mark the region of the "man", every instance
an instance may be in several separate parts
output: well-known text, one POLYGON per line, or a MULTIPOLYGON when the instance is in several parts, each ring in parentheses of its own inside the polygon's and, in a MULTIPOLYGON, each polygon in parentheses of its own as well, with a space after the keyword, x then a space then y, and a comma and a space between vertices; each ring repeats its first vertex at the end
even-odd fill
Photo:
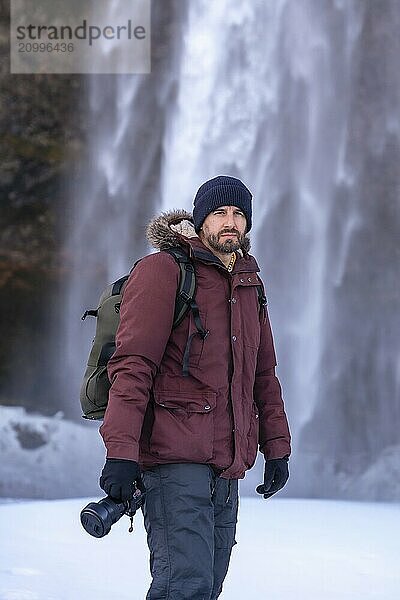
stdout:
POLYGON ((110 361, 108 371, 112 384, 105 418, 100 430, 107 448, 107 459, 99 483, 106 493, 120 501, 132 497, 132 482, 142 476, 147 492, 143 510, 149 546, 152 583, 146 599, 191 600, 215 600, 221 593, 235 539, 238 504, 238 481, 255 462, 258 444, 265 457, 264 483, 256 489, 267 498, 283 487, 287 480, 290 436, 278 379, 275 374, 276 361, 271 331, 265 304, 261 302, 259 268, 254 258, 248 254, 250 240, 246 235, 252 227, 251 193, 238 178, 219 176, 204 183, 195 195, 193 217, 184 211, 165 213, 150 223, 147 234, 149 241, 162 252, 144 257, 129 276, 120 310, 120 324, 116 338, 116 350, 110 361), (178 246, 183 248, 191 258, 195 267, 197 287, 195 299, 199 311, 189 311, 181 323, 172 330, 180 269, 173 256, 163 250, 178 246))

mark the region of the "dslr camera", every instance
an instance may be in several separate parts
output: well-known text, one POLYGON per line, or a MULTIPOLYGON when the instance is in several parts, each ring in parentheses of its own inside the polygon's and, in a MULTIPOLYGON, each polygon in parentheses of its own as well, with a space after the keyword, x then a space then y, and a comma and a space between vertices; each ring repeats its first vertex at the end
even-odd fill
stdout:
POLYGON ((134 483, 134 494, 132 499, 122 502, 117 502, 108 495, 97 502, 91 502, 83 508, 80 514, 81 523, 84 529, 92 536, 98 538, 102 538, 110 532, 112 525, 118 521, 124 514, 131 518, 131 524, 128 532, 133 532, 133 518, 136 512, 143 504, 145 496, 145 491, 143 486, 139 487, 134 483))

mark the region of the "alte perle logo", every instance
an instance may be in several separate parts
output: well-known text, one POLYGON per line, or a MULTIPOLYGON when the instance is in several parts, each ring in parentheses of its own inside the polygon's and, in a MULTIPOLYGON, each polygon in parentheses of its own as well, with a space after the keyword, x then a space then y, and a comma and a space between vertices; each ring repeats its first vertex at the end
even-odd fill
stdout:
POLYGON ((89 24, 85 18, 80 25, 73 27, 66 25, 19 25, 16 29, 16 39, 19 41, 55 41, 88 40, 91 47, 94 41, 102 39, 111 40, 142 40, 146 39, 146 28, 142 25, 133 26, 132 22, 129 18, 125 25, 106 25, 102 27, 89 24))

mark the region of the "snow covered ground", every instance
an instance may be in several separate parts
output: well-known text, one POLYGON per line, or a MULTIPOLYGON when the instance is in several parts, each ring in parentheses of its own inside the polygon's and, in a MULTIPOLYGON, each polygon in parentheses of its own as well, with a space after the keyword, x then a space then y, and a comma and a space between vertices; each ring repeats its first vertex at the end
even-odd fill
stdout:
MULTIPOLYGON (((239 527, 230 570, 221 600, 259 600, 397 600, 400 596, 400 505, 316 500, 246 498, 241 499, 239 527)), ((144 600, 149 579, 145 536, 141 514, 137 515, 134 533, 128 534, 129 519, 125 516, 115 525, 108 536, 100 540, 92 538, 82 529, 78 519, 80 510, 90 499, 12 502, 0 504, 0 600, 144 600)))

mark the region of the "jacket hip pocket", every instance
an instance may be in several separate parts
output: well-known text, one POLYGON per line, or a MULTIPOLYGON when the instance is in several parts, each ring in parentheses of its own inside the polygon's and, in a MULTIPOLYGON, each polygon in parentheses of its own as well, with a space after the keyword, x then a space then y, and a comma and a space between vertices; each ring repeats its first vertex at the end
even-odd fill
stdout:
POLYGON ((210 461, 213 457, 214 443, 214 411, 216 404, 216 392, 178 392, 154 390, 154 420, 150 440, 150 454, 164 460, 201 463, 210 461))

